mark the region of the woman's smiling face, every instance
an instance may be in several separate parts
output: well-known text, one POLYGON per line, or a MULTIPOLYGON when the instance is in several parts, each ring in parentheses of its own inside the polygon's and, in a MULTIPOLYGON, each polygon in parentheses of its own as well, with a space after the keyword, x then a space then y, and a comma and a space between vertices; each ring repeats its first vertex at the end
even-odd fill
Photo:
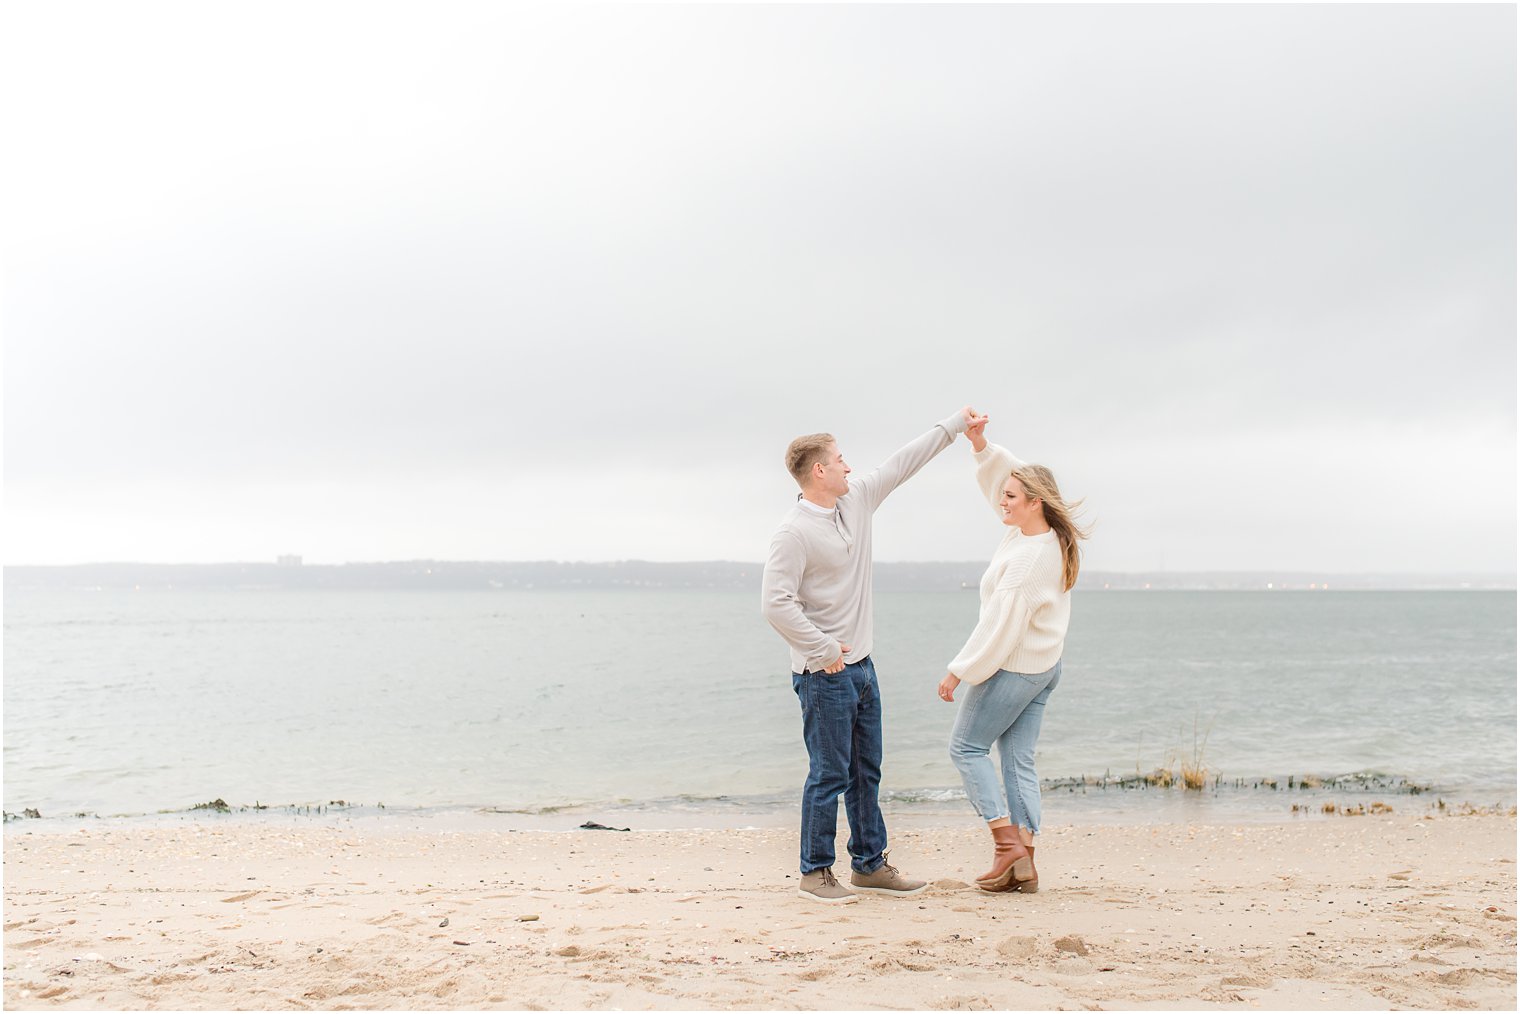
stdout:
POLYGON ((1003 515, 1003 524, 1023 528, 1033 520, 1043 520, 1041 501, 1030 498, 1018 478, 1011 475, 1006 481, 1000 505, 1003 515))

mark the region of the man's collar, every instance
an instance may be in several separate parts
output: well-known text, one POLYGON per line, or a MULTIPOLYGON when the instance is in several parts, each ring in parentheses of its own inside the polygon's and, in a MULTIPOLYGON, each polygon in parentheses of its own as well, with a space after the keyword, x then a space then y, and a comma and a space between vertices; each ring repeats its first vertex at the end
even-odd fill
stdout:
POLYGON ((819 516, 832 516, 835 512, 835 508, 824 508, 808 500, 803 494, 798 494, 797 501, 799 505, 809 512, 819 516))

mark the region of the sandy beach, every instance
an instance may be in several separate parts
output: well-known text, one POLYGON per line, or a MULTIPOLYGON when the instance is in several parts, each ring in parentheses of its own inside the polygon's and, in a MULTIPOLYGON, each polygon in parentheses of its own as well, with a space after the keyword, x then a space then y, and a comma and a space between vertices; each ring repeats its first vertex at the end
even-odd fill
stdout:
POLYGON ((1428 1008, 1513 1009, 1516 1004, 1516 820, 1513 813, 1427 817, 1392 815, 1325 818, 1283 824, 1051 827, 1039 851, 1040 894, 986 895, 968 884, 985 864, 983 834, 970 825, 895 831, 893 863, 932 882, 930 891, 908 900, 867 896, 849 906, 821 906, 796 896, 795 833, 785 829, 644 832, 444 831, 374 822, 273 826, 254 822, 42 831, 6 829, 4 1006, 11 1009, 357 1009, 378 1008, 809 1009, 1428 1008))

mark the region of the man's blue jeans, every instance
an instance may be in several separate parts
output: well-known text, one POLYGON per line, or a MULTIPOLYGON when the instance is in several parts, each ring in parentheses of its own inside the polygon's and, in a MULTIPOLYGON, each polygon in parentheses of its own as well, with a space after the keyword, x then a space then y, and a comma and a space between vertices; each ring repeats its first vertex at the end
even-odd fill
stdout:
POLYGON ((871 873, 882 866, 888 837, 878 802, 883 747, 881 700, 873 662, 867 657, 832 675, 817 671, 793 676, 793 685, 801 703, 804 738, 810 761, 808 777, 804 787, 801 812, 801 872, 805 874, 834 865, 839 794, 844 794, 851 836, 847 844, 854 871, 871 873))

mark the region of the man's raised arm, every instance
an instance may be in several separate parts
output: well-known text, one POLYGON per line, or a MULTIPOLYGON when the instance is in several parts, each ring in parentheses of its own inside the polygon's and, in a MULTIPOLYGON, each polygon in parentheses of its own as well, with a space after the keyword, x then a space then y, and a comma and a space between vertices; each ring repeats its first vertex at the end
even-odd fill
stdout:
POLYGON ((864 498, 870 510, 875 511, 889 494, 923 467, 929 460, 948 447, 977 418, 969 405, 938 423, 926 433, 900 449, 865 477, 852 481, 852 485, 864 498))

